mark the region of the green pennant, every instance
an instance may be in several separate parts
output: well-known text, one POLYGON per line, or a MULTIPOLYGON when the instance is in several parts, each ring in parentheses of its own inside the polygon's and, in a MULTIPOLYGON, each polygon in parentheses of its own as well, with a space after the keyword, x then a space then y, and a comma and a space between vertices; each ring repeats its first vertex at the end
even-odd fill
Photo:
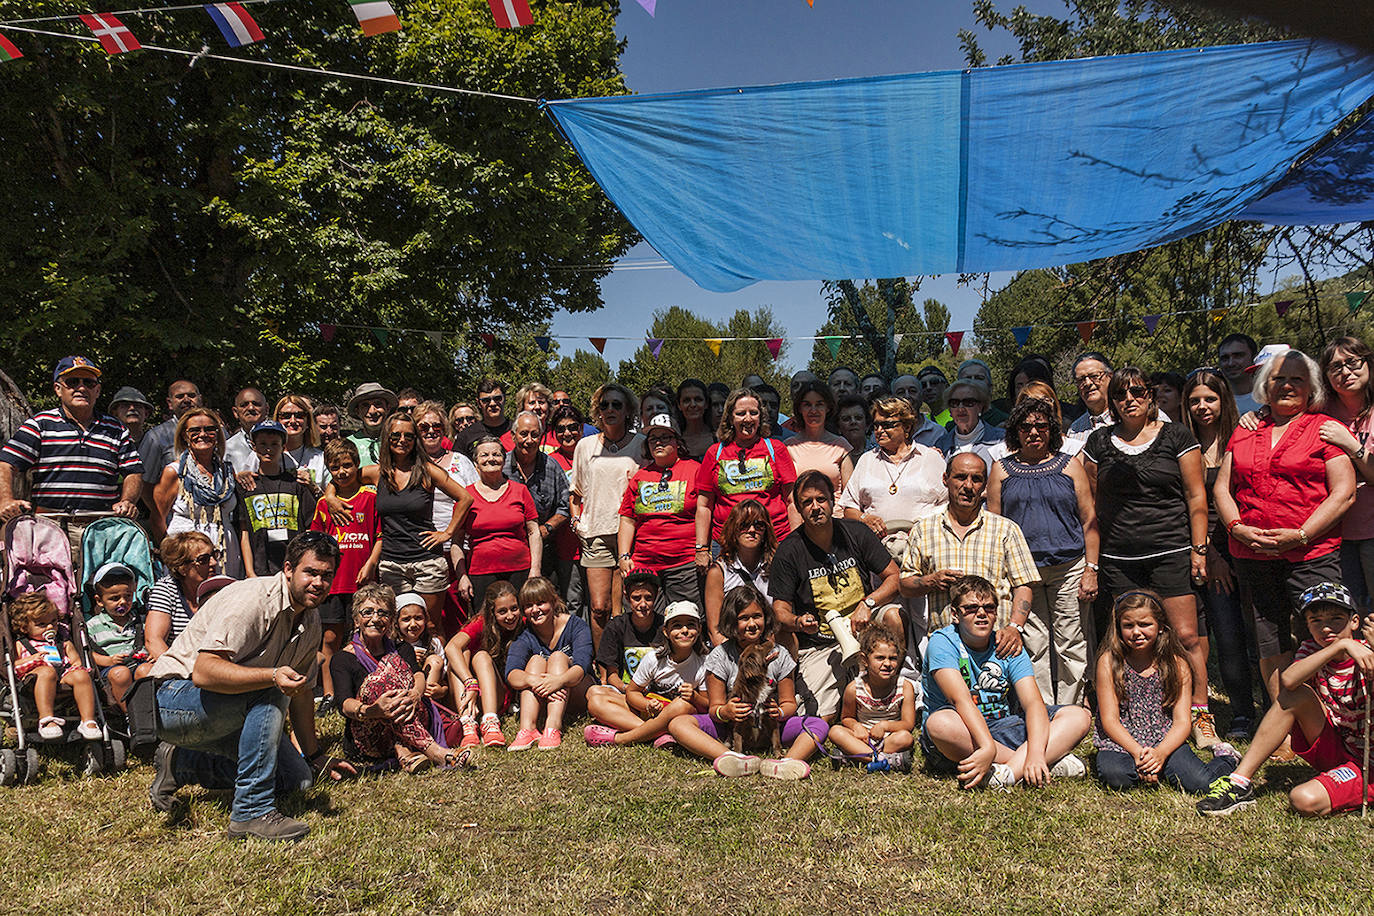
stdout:
POLYGON ((1368 296, 1369 291, 1357 291, 1353 292, 1348 292, 1345 294, 1350 315, 1357 313, 1368 296))
POLYGON ((838 336, 828 336, 823 338, 830 352, 832 359, 838 358, 838 354, 840 349, 843 338, 838 336))
POLYGON ((387 344, 389 334, 388 329, 382 328, 373 328, 373 333, 379 342, 384 346, 387 344))

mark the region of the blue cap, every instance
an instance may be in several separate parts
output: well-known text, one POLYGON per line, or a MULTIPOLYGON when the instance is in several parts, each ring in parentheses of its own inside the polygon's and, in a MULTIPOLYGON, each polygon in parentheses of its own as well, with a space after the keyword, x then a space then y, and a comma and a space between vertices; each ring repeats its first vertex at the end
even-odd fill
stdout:
POLYGON ((288 436, 285 429, 278 421, 271 419, 261 421, 251 429, 250 440, 255 440, 258 435, 263 432, 270 432, 280 434, 284 439, 288 436))
POLYGON ((57 363, 53 373, 53 381, 56 382, 69 373, 81 370, 89 371, 98 379, 102 374, 98 366, 84 356, 72 355, 63 358, 57 363))
POLYGON ((1298 600, 1302 613, 1317 605, 1324 604, 1334 605, 1352 613, 1356 613, 1356 607, 1350 592, 1341 584, 1327 581, 1311 586, 1302 592, 1298 600))

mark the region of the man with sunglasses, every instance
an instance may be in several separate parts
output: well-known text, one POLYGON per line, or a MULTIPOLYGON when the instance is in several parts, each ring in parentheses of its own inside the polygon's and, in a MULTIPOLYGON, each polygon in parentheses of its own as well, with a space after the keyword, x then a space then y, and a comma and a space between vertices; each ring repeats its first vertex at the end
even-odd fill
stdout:
POLYGON ((511 430, 511 422, 505 415, 505 395, 503 383, 493 378, 484 378, 478 383, 477 398, 480 422, 474 423, 458 434, 455 440, 455 448, 470 456, 471 447, 479 438, 490 435, 499 439, 511 430))
MULTIPOLYGON (((28 509, 58 513, 110 513, 135 518, 142 487, 142 464, 125 427, 114 418, 96 411, 95 404, 100 392, 100 368, 83 356, 66 356, 57 363, 53 373, 53 386, 60 405, 27 419, 0 452, 0 521, 8 521, 28 509), (14 498, 14 478, 30 470, 32 490, 29 501, 14 498)), ((71 540, 75 561, 79 566, 79 539, 88 519, 79 517, 60 520, 71 540)))

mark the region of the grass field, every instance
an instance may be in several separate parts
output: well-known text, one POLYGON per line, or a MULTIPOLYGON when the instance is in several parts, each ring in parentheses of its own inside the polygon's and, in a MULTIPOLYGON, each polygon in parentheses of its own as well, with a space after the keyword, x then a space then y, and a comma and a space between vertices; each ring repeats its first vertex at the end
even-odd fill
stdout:
POLYGON ((316 790, 284 807, 311 822, 312 834, 299 844, 233 843, 225 839, 226 797, 186 788, 172 816, 153 813, 145 793, 153 771, 143 764, 112 778, 78 779, 65 761, 49 758, 44 779, 36 786, 0 790, 0 913, 303 913, 881 913, 1365 913, 1374 908, 1374 818, 1304 822, 1286 812, 1285 790, 1310 772, 1300 764, 1268 767, 1260 804, 1224 820, 1198 817, 1189 798, 1170 790, 1111 795, 1089 780, 1061 781, 1043 790, 969 794, 925 775, 878 776, 820 766, 805 783, 718 779, 700 762, 647 748, 589 749, 573 731, 560 752, 487 753, 475 772, 382 776, 316 790))

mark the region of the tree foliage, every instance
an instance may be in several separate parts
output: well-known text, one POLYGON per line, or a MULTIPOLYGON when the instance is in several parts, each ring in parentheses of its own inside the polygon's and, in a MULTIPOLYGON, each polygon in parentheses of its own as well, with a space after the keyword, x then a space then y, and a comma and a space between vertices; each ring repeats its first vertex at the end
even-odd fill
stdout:
MULTIPOLYGON (((275 392, 288 385, 331 395, 363 377, 450 393, 483 372, 524 372, 529 360, 513 329, 545 326, 554 311, 596 309, 603 267, 634 242, 633 232, 533 104, 424 91, 141 52, 110 58, 94 45, 15 34, 27 56, 0 69, 0 94, 10 115, 0 121, 4 168, 1 290, 10 307, 0 319, 0 358, 28 390, 40 390, 54 359, 79 350, 109 365, 112 379, 155 391, 173 375, 187 374, 221 395, 249 379, 275 392), (319 323, 439 330, 451 335, 438 347, 424 334, 393 334, 385 345, 366 331, 342 327, 329 343, 321 338, 319 323), (487 349, 474 339, 478 332, 496 333, 498 345, 487 349)), ((566 2, 541 6, 535 25, 510 32, 495 28, 486 0, 442 0, 398 6, 405 32, 364 39, 344 4, 305 1, 252 8, 269 41, 234 54, 536 98, 625 93, 614 26, 616 2, 566 2)), ((221 42, 207 16, 197 9, 125 20, 144 43, 193 49, 221 42)), ((0 12, 28 16, 72 12, 70 4, 49 0, 5 1, 0 12)))
POLYGON ((554 367, 553 378, 558 389, 566 390, 577 408, 585 417, 590 417, 592 396, 599 387, 612 379, 610 364, 600 355, 577 348, 571 357, 564 357, 554 367))
POLYGON ((861 375, 876 372, 891 377, 904 373, 913 373, 922 366, 935 363, 948 371, 957 362, 949 351, 945 336, 949 329, 950 312, 938 299, 926 298, 919 309, 914 304, 915 286, 906 280, 854 283, 846 281, 829 285, 829 317, 817 332, 818 337, 844 335, 836 355, 832 356, 829 344, 823 339, 815 340, 808 369, 823 379, 835 368, 846 365, 861 375), (888 304, 893 306, 892 342, 897 344, 890 365, 888 358, 888 304), (889 284, 887 297, 883 293, 883 284, 889 284), (899 343, 894 339, 896 334, 904 335, 899 343))
POLYGON ((783 371, 789 346, 785 339, 787 331, 777 320, 768 306, 751 311, 740 309, 723 322, 710 320, 679 306, 655 311, 648 337, 665 339, 659 357, 655 358, 648 344, 641 346, 630 359, 619 363, 617 379, 637 393, 656 383, 673 389, 683 378, 692 377, 708 382, 719 381, 734 389, 747 374, 758 374, 784 394, 788 389, 789 376, 783 371), (768 351, 765 340, 723 340, 718 357, 709 347, 706 339, 731 338, 785 338, 776 361, 768 351))

